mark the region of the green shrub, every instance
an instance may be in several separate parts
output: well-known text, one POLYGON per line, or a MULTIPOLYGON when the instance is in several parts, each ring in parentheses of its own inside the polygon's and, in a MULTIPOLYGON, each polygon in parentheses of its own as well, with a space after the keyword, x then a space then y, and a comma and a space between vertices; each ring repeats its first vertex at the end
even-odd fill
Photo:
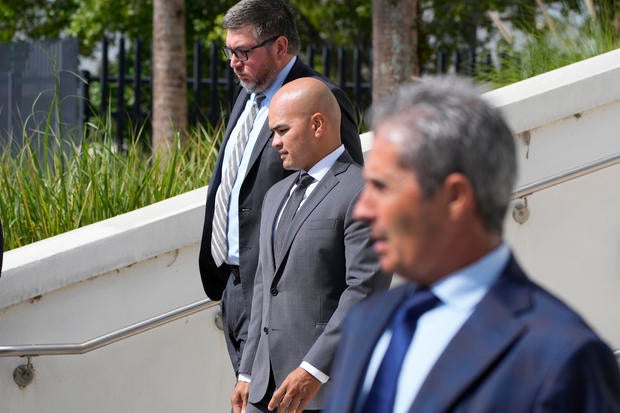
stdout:
POLYGON ((620 47, 620 37, 615 22, 615 12, 604 5, 599 6, 597 17, 590 16, 585 9, 578 13, 568 13, 548 19, 543 29, 523 27, 522 32, 525 36, 524 40, 515 44, 501 42, 498 48, 498 65, 490 71, 478 70, 477 80, 489 83, 495 87, 503 86, 541 74, 615 49, 620 47))
MULTIPOLYGON (((49 125, 39 132, 22 133, 24 143, 20 149, 14 144, 4 146, 0 157, 0 215, 5 237, 5 250, 15 248, 133 210, 206 185, 217 155, 218 138, 222 132, 222 127, 199 127, 191 131, 185 147, 181 147, 179 138, 176 149, 170 157, 165 159, 152 153, 143 144, 133 143, 124 148, 118 148, 109 127, 112 122, 97 120, 86 125, 81 142, 75 143, 55 135, 49 125)), ((138 142, 148 139, 139 130, 131 141, 138 142)))

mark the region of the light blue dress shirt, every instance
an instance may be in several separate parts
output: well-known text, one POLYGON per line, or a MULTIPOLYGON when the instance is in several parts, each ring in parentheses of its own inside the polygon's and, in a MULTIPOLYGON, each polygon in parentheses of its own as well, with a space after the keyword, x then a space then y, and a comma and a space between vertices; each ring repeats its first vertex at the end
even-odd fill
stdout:
MULTIPOLYGON (((269 88, 264 92, 265 98, 262 102, 250 133, 248 139, 230 195, 228 217, 227 237, 228 247, 228 254, 227 263, 233 265, 239 265, 239 218, 238 211, 240 190, 246 174, 251 156, 261 130, 267 120, 269 105, 272 98, 282 85, 298 57, 294 57, 282 70, 277 76, 275 80, 269 88)), ((249 106, 253 104, 255 97, 255 93, 253 93, 246 103, 246 106, 242 115, 237 122, 227 143, 224 154, 223 165, 227 165, 227 161, 230 156, 240 128, 249 110, 249 106)), ((226 171, 222 171, 223 177, 226 171)))
MULTIPOLYGON (((418 320, 417 327, 404 360, 398 380, 396 399, 393 413, 407 413, 428 374, 449 343, 473 312, 476 306, 482 299, 499 276, 508 262, 510 255, 509 247, 503 243, 476 262, 450 275, 432 286, 431 290, 441 301, 440 305, 422 315, 418 320)), ((388 347, 392 333, 389 329, 381 337, 376 345, 368 367, 360 398, 365 398, 371 386, 382 359, 388 347)))

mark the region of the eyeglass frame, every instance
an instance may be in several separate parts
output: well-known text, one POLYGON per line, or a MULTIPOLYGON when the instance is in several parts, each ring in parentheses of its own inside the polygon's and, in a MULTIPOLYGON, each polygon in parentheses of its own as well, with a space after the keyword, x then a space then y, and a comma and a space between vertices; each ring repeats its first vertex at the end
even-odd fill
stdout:
POLYGON ((277 35, 266 39, 258 44, 254 46, 247 48, 239 48, 233 49, 226 46, 223 47, 222 50, 227 59, 231 61, 233 54, 239 61, 244 62, 249 59, 248 53, 255 49, 266 46, 269 43, 274 41, 282 35, 277 35))

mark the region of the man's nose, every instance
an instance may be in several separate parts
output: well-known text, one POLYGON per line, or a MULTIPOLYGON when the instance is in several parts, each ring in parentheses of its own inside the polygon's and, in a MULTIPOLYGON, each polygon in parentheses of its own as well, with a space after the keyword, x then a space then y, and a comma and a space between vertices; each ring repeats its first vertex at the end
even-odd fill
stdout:
POLYGON ((362 191, 354 207, 353 214, 354 219, 362 221, 372 221, 372 213, 371 208, 370 195, 366 186, 362 191))
POLYGON ((237 55, 232 54, 231 58, 230 56, 229 64, 231 68, 233 68, 241 66, 244 63, 235 56, 237 55))

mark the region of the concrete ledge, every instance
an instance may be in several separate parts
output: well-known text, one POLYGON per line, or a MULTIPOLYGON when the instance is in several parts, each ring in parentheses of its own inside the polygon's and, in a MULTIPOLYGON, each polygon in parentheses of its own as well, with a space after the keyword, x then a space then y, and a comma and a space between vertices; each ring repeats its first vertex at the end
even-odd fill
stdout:
POLYGON ((207 186, 110 219, 99 222, 9 251, 4 254, 3 271, 0 280, 0 308, 4 308, 36 297, 64 287, 156 256, 197 242, 201 237, 207 186))
POLYGON ((533 129, 620 99, 620 63, 620 49, 587 59, 483 94, 487 99, 502 110, 507 118, 514 133, 518 133, 533 129))

